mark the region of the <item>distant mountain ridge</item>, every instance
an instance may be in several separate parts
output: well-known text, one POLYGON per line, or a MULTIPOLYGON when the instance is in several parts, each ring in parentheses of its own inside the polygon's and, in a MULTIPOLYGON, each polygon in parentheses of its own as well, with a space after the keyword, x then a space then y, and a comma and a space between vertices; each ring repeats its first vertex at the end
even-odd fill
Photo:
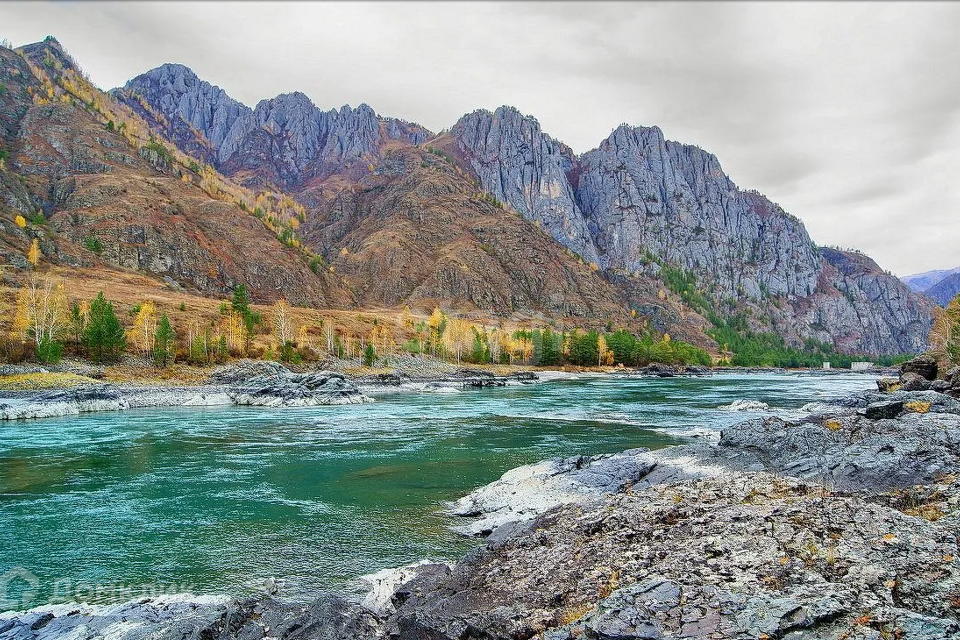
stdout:
POLYGON ((135 78, 111 93, 146 119, 180 148, 249 185, 264 186, 268 184, 286 189, 302 187, 311 180, 328 178, 334 173, 345 173, 357 178, 367 174, 392 140, 419 145, 433 134, 419 125, 392 118, 379 117, 367 104, 322 111, 302 92, 293 92, 262 100, 252 109, 228 96, 222 89, 198 78, 192 70, 180 64, 164 64, 135 78))
MULTIPOLYGON (((774 331, 795 345, 811 339, 833 343, 841 351, 870 354, 916 352, 925 348, 932 304, 862 255, 817 247, 800 221, 757 192, 740 189, 723 171, 716 157, 697 147, 666 140, 660 128, 620 126, 595 149, 579 155, 541 130, 538 121, 510 107, 470 112, 439 136, 414 123, 380 115, 367 105, 323 111, 299 91, 264 100, 251 109, 182 65, 164 64, 105 94, 75 90, 76 76, 61 63, 43 66, 62 52, 54 40, 18 49, 33 60, 32 72, 53 77, 51 97, 63 103, 53 111, 33 94, 33 104, 20 103, 29 118, 3 143, 12 152, 8 165, 16 175, 26 167, 24 133, 46 126, 58 149, 65 145, 63 129, 50 130, 48 119, 57 113, 117 151, 99 148, 92 164, 74 157, 45 156, 41 171, 54 185, 26 178, 31 194, 20 193, 16 181, 4 181, 4 200, 14 209, 27 210, 40 200, 52 220, 75 220, 80 189, 54 197, 64 179, 80 184, 97 175, 102 211, 122 210, 134 247, 148 209, 134 206, 108 183, 133 171, 142 185, 166 176, 181 183, 167 189, 170 212, 150 213, 157 230, 177 219, 175 211, 221 210, 217 219, 196 215, 197 224, 220 231, 176 250, 188 256, 215 250, 243 270, 252 233, 284 256, 295 247, 314 274, 289 271, 279 289, 268 287, 270 253, 258 252, 254 275, 201 276, 202 261, 186 271, 149 236, 136 261, 124 257, 124 236, 99 235, 107 250, 95 256, 82 249, 49 253, 56 259, 100 260, 186 282, 204 291, 223 291, 239 278, 250 278, 256 296, 291 295, 297 277, 317 284, 315 303, 351 306, 416 304, 474 308, 497 314, 575 315, 603 320, 643 315, 659 330, 698 335, 702 345, 709 318, 741 317, 753 331, 774 331), (129 126, 119 138, 107 120, 122 112, 129 126), (110 162, 119 152, 141 157, 132 164, 110 162), (222 225, 228 217, 237 228, 239 236, 222 225), (235 203, 226 218, 225 200, 235 203), (96 133, 106 125, 110 136, 96 133)), ((85 228, 57 221, 57 228, 81 245, 85 228)))
POLYGON ((902 279, 914 292, 921 293, 934 300, 942 306, 946 306, 955 297, 960 293, 960 266, 952 269, 935 270, 903 277, 902 279))
POLYGON ((955 271, 936 283, 925 291, 924 294, 934 300, 940 305, 945 307, 958 295, 960 295, 960 271, 955 271))

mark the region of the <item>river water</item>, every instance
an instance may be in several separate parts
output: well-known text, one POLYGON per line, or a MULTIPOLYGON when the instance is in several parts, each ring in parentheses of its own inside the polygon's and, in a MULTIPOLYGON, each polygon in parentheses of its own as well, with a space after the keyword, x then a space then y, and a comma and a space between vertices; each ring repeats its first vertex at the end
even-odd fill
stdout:
POLYGON ((259 590, 266 578, 282 580, 282 594, 296 599, 325 588, 349 590, 362 574, 423 559, 456 559, 474 544, 447 531, 450 520, 438 512, 442 501, 454 499, 520 465, 552 456, 612 452, 640 446, 657 448, 684 441, 695 430, 716 430, 755 415, 795 415, 803 404, 876 386, 873 377, 862 375, 724 375, 702 378, 633 379, 599 376, 456 393, 396 393, 380 395, 372 404, 294 409, 216 408, 146 409, 0 424, 0 574, 12 570, 37 582, 32 605, 58 598, 96 602, 120 601, 156 592, 241 595, 259 590), (767 412, 735 412, 717 408, 739 399, 759 400, 771 406, 767 412))

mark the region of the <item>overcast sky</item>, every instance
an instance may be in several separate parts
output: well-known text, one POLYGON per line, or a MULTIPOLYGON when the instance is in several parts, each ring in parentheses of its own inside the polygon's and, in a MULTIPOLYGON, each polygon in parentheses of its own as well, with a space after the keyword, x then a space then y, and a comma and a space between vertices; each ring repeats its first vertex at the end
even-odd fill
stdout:
POLYGON ((898 275, 960 264, 960 4, 916 3, 573 3, 272 3, 0 2, 0 36, 19 46, 53 34, 101 88, 111 88, 163 62, 180 62, 248 105, 283 92, 302 90, 322 109, 366 102, 380 113, 418 122, 435 131, 449 127, 465 112, 509 104, 537 118, 545 131, 581 152, 597 146, 618 124, 659 125, 669 139, 695 144, 717 155, 726 172, 743 188, 756 188, 803 220, 816 243, 861 249, 898 275))

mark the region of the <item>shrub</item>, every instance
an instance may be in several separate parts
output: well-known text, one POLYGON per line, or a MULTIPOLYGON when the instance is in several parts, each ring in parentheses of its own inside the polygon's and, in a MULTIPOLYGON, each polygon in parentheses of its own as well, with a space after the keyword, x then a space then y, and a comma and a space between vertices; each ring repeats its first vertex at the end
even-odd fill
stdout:
POLYGON ((35 352, 39 361, 45 364, 56 364, 61 360, 63 352, 63 345, 55 340, 43 339, 37 344, 35 352))
POLYGON ((371 367, 375 363, 377 358, 376 354, 375 349, 372 343, 368 343, 365 348, 363 354, 363 364, 368 367, 371 367))
POLYGON ((93 236, 89 236, 83 240, 82 245, 86 249, 99 255, 105 250, 103 244, 99 238, 93 236))
POLYGON ((159 321, 154 336, 153 358, 157 367, 165 367, 175 357, 175 346, 176 334, 172 327, 166 314, 164 314, 159 321))

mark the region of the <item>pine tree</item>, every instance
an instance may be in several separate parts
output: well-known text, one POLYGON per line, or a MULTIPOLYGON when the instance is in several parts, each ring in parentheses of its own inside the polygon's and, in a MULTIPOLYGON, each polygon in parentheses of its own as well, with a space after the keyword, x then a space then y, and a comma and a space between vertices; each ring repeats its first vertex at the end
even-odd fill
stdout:
POLYGON ((242 284, 238 284, 234 289, 233 297, 231 302, 233 310, 237 311, 245 316, 250 313, 248 295, 245 286, 242 284))
POLYGON ((96 298, 91 302, 88 321, 84 333, 84 343, 92 358, 98 362, 118 359, 126 344, 125 332, 114 311, 112 303, 105 299, 103 292, 99 292, 96 298))
POLYGON ((166 314, 161 316, 157 326, 153 338, 153 355, 156 366, 162 367, 166 367, 168 363, 172 361, 175 351, 174 345, 176 338, 176 334, 166 314))
POLYGON ((370 367, 374 364, 377 359, 375 349, 372 343, 368 343, 365 348, 363 354, 363 362, 365 366, 370 367))

